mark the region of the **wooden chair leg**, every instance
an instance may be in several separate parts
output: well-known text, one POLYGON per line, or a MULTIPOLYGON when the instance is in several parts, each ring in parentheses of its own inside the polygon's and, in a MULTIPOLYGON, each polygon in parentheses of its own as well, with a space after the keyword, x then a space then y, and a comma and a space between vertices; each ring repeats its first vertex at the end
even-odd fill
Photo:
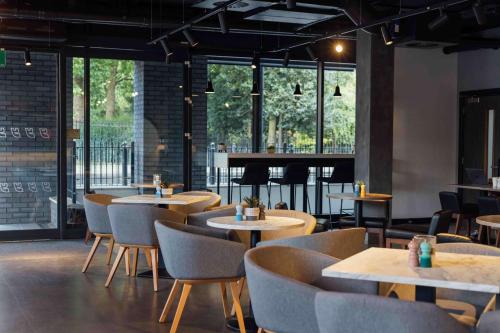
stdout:
POLYGON ((237 320, 238 320, 238 324, 241 333, 246 333, 245 324, 242 310, 239 297, 238 296, 238 290, 239 290, 237 282, 230 282, 231 293, 232 295, 233 303, 235 307, 237 320))
POLYGON ((460 228, 462 220, 462 214, 458 214, 457 216, 455 230, 455 234, 459 234, 460 230, 460 228))
POLYGON ((107 260, 107 265, 110 265, 111 260, 113 252, 114 246, 114 242, 115 244, 114 238, 110 238, 108 245, 107 260))
POLYGON ((495 245, 496 247, 500 247, 500 230, 497 230, 496 233, 496 240, 495 245))
POLYGON ((84 239, 84 243, 87 244, 88 242, 92 237, 92 232, 87 228, 85 237, 84 239))
POLYGON ((170 333, 176 333, 185 305, 191 289, 192 285, 187 283, 183 285, 183 288, 179 302, 174 318, 170 331, 170 333))
POLYGON ((484 229, 483 225, 479 225, 478 236, 478 242, 481 243, 483 242, 483 233, 484 229))
POLYGON ((490 245, 490 241, 491 243, 490 239, 491 235, 490 234, 490 227, 486 227, 487 243, 487 245, 490 245))
POLYGON ((135 248, 132 250, 133 262, 132 260, 132 265, 131 270, 132 268, 131 275, 135 277, 137 274, 137 268, 139 252, 139 248, 135 248))
POLYGON ((96 238, 90 251, 87 257, 82 269, 82 273, 85 273, 87 270, 99 245, 100 241, 101 243, 102 237, 100 236, 96 236, 96 238))
POLYGON ((160 317, 159 320, 160 323, 165 323, 169 312, 172 306, 174 300, 180 288, 181 284, 179 280, 175 280, 173 286, 171 290, 160 317))
POLYGON ((392 247, 392 243, 390 238, 387 238, 386 241, 385 246, 386 244, 386 248, 390 248, 392 247))
POLYGON ((379 247, 383 248, 385 243, 384 238, 385 238, 384 235, 384 229, 379 229, 378 232, 378 239, 379 247))
POLYGON ((227 301, 227 297, 226 286, 225 282, 220 282, 220 288, 221 292, 222 302, 223 307, 224 315, 226 319, 230 317, 230 313, 229 306, 227 301))
POLYGON ((471 233, 472 225, 472 218, 470 217, 468 217, 467 222, 467 237, 470 237, 471 233))
MULTIPOLYGON (((241 298, 241 294, 244 287, 245 282, 245 278, 243 278, 238 281, 238 298, 241 298)), ((235 316, 236 312, 234 304, 233 305, 231 311, 230 317, 235 316)))
POLYGON ((158 263, 157 250, 156 248, 152 248, 151 250, 150 248, 150 252, 152 260, 153 281, 153 288, 155 292, 158 290, 158 263))
POLYGON ((106 282, 105 285, 106 289, 110 284, 114 276, 122 258, 124 253, 125 253, 126 249, 124 246, 120 246, 119 250, 116 257, 111 270, 109 274, 106 282))
POLYGON ((130 274, 130 253, 129 248, 126 248, 125 253, 125 271, 127 276, 131 275, 130 274))
POLYGON ((148 267, 151 269, 152 268, 152 264, 150 252, 149 253, 148 249, 143 249, 144 254, 146 258, 148 267))

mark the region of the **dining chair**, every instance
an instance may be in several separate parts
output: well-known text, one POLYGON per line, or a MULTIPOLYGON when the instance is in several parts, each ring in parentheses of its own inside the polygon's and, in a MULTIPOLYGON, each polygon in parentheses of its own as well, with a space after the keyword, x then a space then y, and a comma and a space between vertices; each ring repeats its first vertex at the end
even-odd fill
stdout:
POLYGON ((482 315, 477 326, 476 332, 481 333, 498 333, 500 325, 500 310, 496 310, 498 311, 491 311, 486 313, 482 315))
POLYGON ((404 333, 465 333, 470 332, 469 328, 448 315, 448 313, 432 303, 403 301, 396 299, 378 296, 323 291, 317 293, 315 297, 315 314, 320 333, 328 333, 337 332, 348 333, 371 332, 404 333))
POLYGON ((158 239, 165 261, 165 266, 175 281, 159 319, 160 324, 166 322, 168 314, 178 293, 182 287, 180 298, 170 331, 172 333, 177 331, 184 309, 187 300, 193 285, 206 284, 218 284, 220 288, 224 313, 226 319, 230 317, 226 291, 226 283, 229 283, 240 332, 245 333, 245 324, 239 298, 237 282, 245 276, 243 257, 246 249, 243 244, 227 240, 225 232, 189 225, 184 225, 159 220, 154 223, 158 239))
POLYGON ((393 244, 398 244, 405 248, 415 235, 431 235, 435 236, 439 233, 446 233, 448 232, 452 216, 452 211, 441 210, 433 214, 430 223, 422 224, 414 224, 410 223, 395 225, 390 227, 385 230, 386 247, 391 248, 393 244))
POLYGON ((275 332, 299 332, 318 333, 319 329, 316 319, 314 307, 314 300, 317 293, 324 290, 370 294, 376 294, 378 290, 378 284, 374 282, 358 281, 347 279, 339 279, 322 277, 321 270, 340 261, 338 259, 310 250, 280 246, 267 246, 265 247, 257 247, 246 252, 245 257, 245 269, 247 277, 250 297, 256 322, 260 328, 275 332))
POLYGON ((453 213, 452 218, 456 220, 455 230, 455 234, 458 234, 460 231, 461 225, 464 220, 467 222, 467 236, 470 237, 472 224, 472 219, 477 216, 477 206, 470 204, 463 204, 460 195, 455 192, 443 191, 439 192, 439 196, 442 210, 449 210, 453 213))
POLYGON ((366 232, 366 228, 352 228, 350 229, 344 229, 328 231, 309 235, 277 239, 265 241, 258 243, 258 247, 265 246, 285 246, 311 250, 337 258, 342 260, 362 251, 366 248, 364 243, 366 232))
POLYGON ((270 193, 268 181, 269 181, 269 168, 265 164, 257 163, 249 163, 245 165, 243 174, 241 178, 231 178, 229 200, 230 204, 232 200, 233 188, 233 183, 238 184, 239 186, 239 202, 243 201, 242 200, 242 193, 241 186, 246 185, 258 186, 262 185, 266 185, 266 187, 268 198, 268 208, 270 204, 270 193))
POLYGON ((206 196, 210 197, 205 200, 198 202, 186 205, 170 205, 169 209, 186 215, 194 213, 203 212, 203 211, 212 209, 216 207, 220 206, 221 200, 221 196, 217 193, 205 191, 189 191, 187 192, 177 193, 180 195, 206 196))
POLYGON ((274 209, 270 210, 266 210, 265 213, 266 216, 295 218, 305 221, 305 223, 303 227, 284 230, 272 231, 262 231, 261 236, 261 241, 271 240, 285 238, 312 234, 316 226, 317 222, 315 217, 307 213, 301 211, 293 210, 287 210, 274 209))
MULTIPOLYGON (((268 180, 272 183, 275 183, 279 185, 280 197, 280 202, 283 202, 282 189, 282 185, 301 185, 306 187, 306 192, 305 190, 306 197, 306 201, 310 212, 311 212, 311 208, 307 188, 307 182, 309 177, 309 169, 305 163, 297 162, 292 163, 288 163, 283 170, 283 177, 277 178, 271 178, 268 180)), ((293 195, 295 202, 296 194, 296 188, 294 188, 294 193, 290 193, 293 195)))
POLYGON ((235 216, 236 212, 235 205, 225 205, 227 206, 217 207, 213 208, 207 211, 189 214, 186 219, 186 224, 209 229, 214 230, 219 230, 226 233, 229 240, 237 241, 242 242, 237 232, 233 230, 225 229, 220 229, 208 226, 206 221, 211 218, 227 216, 235 216))
POLYGON ((107 207, 111 204, 112 200, 115 196, 104 194, 86 194, 83 199, 85 212, 89 231, 96 236, 92 247, 85 261, 82 269, 82 273, 86 272, 100 244, 103 239, 108 239, 108 248, 106 262, 109 266, 112 257, 114 245, 114 239, 112 233, 107 207))
POLYGON ((126 273, 135 276, 137 272, 138 251, 141 249, 151 257, 152 270, 153 274, 153 285, 154 291, 158 291, 158 241, 154 227, 154 221, 159 219, 169 221, 180 224, 184 224, 186 216, 184 214, 166 209, 148 205, 113 204, 107 207, 109 215, 114 239, 120 245, 119 250, 104 287, 109 287, 124 254, 129 258, 129 250, 133 252, 132 272, 130 273, 128 261, 126 257, 126 273))

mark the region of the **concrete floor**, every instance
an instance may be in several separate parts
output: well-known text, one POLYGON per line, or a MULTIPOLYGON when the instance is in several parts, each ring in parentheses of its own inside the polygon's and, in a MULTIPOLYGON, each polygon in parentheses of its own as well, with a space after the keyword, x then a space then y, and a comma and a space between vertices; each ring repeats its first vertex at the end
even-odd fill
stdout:
MULTIPOLYGON (((159 292, 152 291, 152 280, 143 278, 130 278, 125 275, 124 268, 119 269, 109 289, 103 286, 110 268, 104 262, 106 247, 101 247, 87 273, 81 274, 81 267, 93 241, 86 245, 80 240, 75 241, 48 241, 9 243, 0 243, 0 332, 129 332, 168 332, 174 311, 169 316, 169 324, 158 324, 158 319, 173 282, 169 280, 159 280, 159 292)), ((226 329, 219 289, 217 285, 210 286, 194 286, 184 312, 178 332, 204 333, 213 332, 231 332, 226 329)), ((138 271, 146 270, 146 260, 140 258, 138 271)), ((247 298, 244 293, 242 303, 247 304, 247 298)))

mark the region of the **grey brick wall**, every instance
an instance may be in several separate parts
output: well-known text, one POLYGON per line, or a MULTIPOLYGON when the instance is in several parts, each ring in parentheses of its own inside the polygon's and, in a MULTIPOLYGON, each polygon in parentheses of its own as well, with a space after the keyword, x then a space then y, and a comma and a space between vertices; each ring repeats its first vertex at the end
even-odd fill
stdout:
MULTIPOLYGON (((136 62, 134 77, 134 89, 136 93, 134 100, 135 175, 138 182, 149 181, 154 173, 160 173, 168 175, 167 182, 183 182, 183 88, 183 65, 179 63, 169 64, 150 62, 136 62), (158 149, 160 144, 165 144, 165 150, 158 149)), ((206 97, 204 93, 204 88, 206 84, 206 58, 196 57, 193 62, 193 91, 197 96, 193 98, 193 189, 206 188, 206 97)))
POLYGON ((24 63, 24 54, 20 52, 7 52, 7 66, 0 69, 0 224, 15 223, 48 223, 50 219, 50 204, 49 197, 57 195, 56 181, 57 173, 56 150, 57 70, 57 59, 55 55, 49 54, 32 53, 33 66, 27 67, 24 63))

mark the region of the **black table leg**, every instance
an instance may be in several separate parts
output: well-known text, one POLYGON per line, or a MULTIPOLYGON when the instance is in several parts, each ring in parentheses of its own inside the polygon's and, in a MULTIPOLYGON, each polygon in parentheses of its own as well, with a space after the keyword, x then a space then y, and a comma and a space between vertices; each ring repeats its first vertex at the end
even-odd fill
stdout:
MULTIPOLYGON (((164 262, 162 255, 162 253, 160 249, 158 249, 158 278, 165 279, 173 279, 173 278, 168 272, 165 267, 164 262)), ((153 272, 152 270, 148 270, 137 274, 137 277, 146 278, 153 278, 153 272)))
MULTIPOLYGON (((257 332, 258 328, 254 318, 253 311, 251 303, 251 300, 249 300, 249 316, 245 317, 244 320, 245 324, 245 328, 247 332, 253 333, 257 332)), ((257 243, 261 241, 261 231, 257 230, 252 230, 250 236, 250 247, 252 248, 256 247, 257 243)), ((237 319, 233 317, 227 321, 226 326, 230 329, 234 331, 240 331, 237 319)))
POLYGON ((355 216, 355 226, 358 227, 362 227, 364 226, 363 215, 363 201, 359 200, 355 200, 354 202, 355 216))
POLYGON ((220 194, 220 168, 217 168, 216 173, 217 171, 217 194, 221 195, 220 194))
POLYGON ((290 189, 289 187, 290 193, 290 210, 295 210, 295 186, 294 184, 290 184, 290 189))
POLYGON ((231 179, 230 172, 230 168, 228 165, 227 172, 227 178, 228 176, 227 184, 228 204, 231 204, 232 199, 231 196, 231 179))
POLYGON ((303 198, 302 202, 303 206, 303 212, 307 212, 307 183, 303 184, 303 198))
POLYGON ((436 301, 436 288, 432 287, 422 286, 418 286, 417 284, 416 289, 416 301, 420 301, 424 302, 435 303, 436 301))

